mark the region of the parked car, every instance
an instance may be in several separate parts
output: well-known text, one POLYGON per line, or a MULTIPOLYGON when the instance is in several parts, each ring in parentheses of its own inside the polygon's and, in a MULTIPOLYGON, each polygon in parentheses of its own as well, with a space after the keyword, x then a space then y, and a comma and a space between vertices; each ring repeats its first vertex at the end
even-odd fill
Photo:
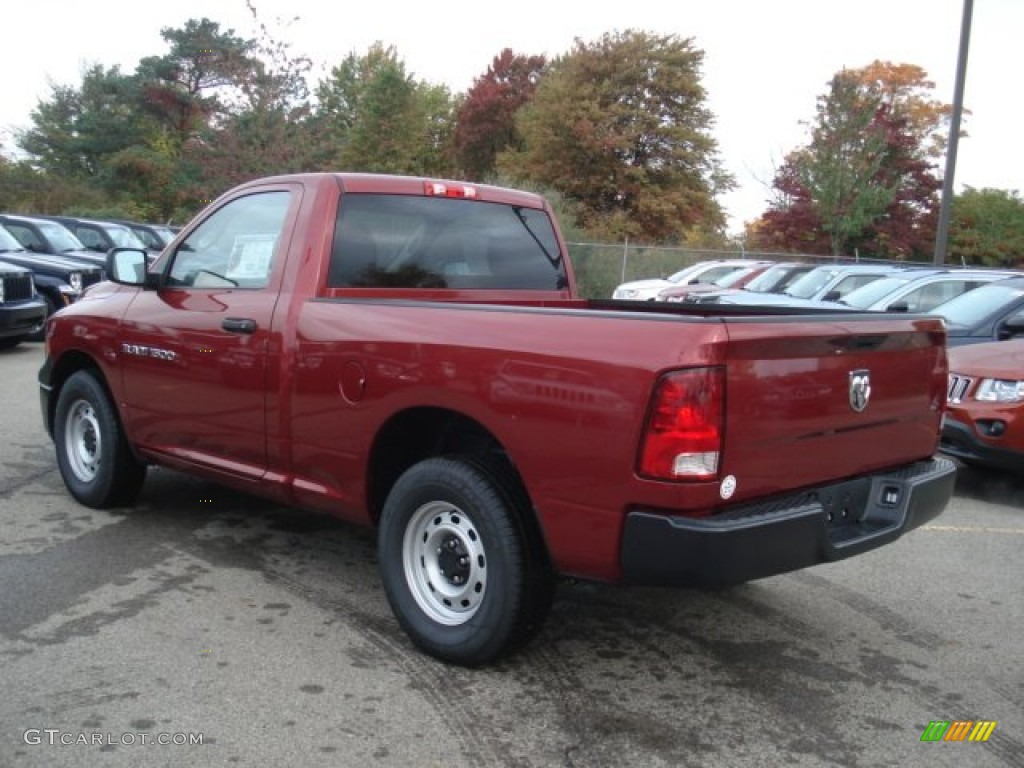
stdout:
POLYGON ((949 383, 946 414, 941 435, 940 451, 968 463, 1021 472, 1024 468, 1024 338, 1001 342, 988 342, 957 347, 949 350, 949 383))
POLYGON ((642 300, 655 300, 659 292, 667 288, 685 284, 709 283, 729 273, 757 264, 759 260, 749 259, 725 259, 698 262, 675 273, 666 278, 657 278, 634 281, 621 284, 613 291, 612 299, 642 300))
POLYGON ((773 262, 761 262, 761 263, 737 269, 722 276, 711 282, 686 283, 664 289, 656 295, 656 300, 660 301, 681 302, 700 294, 723 289, 734 288, 738 289, 743 287, 765 271, 771 266, 773 262))
POLYGON ((21 244, 27 251, 60 255, 105 270, 106 255, 87 249, 68 228, 59 222, 31 216, 8 214, 0 214, 0 225, 4 226, 21 244))
POLYGON ((905 267, 876 264, 830 264, 816 267, 800 277, 781 293, 763 293, 757 294, 746 292, 719 296, 715 303, 753 305, 794 306, 819 306, 822 301, 838 301, 854 290, 880 278, 906 271, 905 267))
POLYGON ((947 321, 947 346, 955 346, 993 341, 1002 341, 1024 335, 1024 276, 993 281, 931 309, 931 313, 942 317, 947 321))
POLYGON ((159 252, 174 239, 176 233, 166 226, 127 220, 114 220, 110 222, 128 227, 145 245, 147 250, 159 252))
POLYGON ((815 264, 799 262, 785 262, 774 264, 741 288, 734 287, 726 288, 719 288, 698 294, 691 294, 688 300, 700 303, 712 303, 717 301, 720 296, 742 294, 746 292, 757 293, 781 293, 800 277, 815 268, 815 264))
POLYGON ((159 248, 155 251, 149 248, 126 226, 116 223, 66 216, 41 216, 37 218, 43 218, 59 222, 68 228, 84 245, 89 250, 105 254, 113 247, 129 247, 144 250, 150 253, 159 253, 159 248))
POLYGON ((46 315, 45 302, 36 294, 32 273, 24 267, 0 261, 0 349, 9 349, 27 339, 42 328, 46 315))
MULTIPOLYGON (((32 272, 37 293, 44 299, 47 316, 70 304, 78 298, 84 288, 96 283, 102 279, 102 273, 99 268, 57 255, 31 252, 25 249, 21 245, 4 227, 0 225, 0 258, 7 262, 27 269, 32 272)), ((33 336, 38 340, 42 340, 42 328, 33 336)))
POLYGON ((954 268, 944 269, 937 268, 912 271, 881 278, 851 292, 841 299, 839 303, 853 308, 867 310, 924 313, 962 294, 993 281, 1021 274, 1010 271, 976 270, 954 268))

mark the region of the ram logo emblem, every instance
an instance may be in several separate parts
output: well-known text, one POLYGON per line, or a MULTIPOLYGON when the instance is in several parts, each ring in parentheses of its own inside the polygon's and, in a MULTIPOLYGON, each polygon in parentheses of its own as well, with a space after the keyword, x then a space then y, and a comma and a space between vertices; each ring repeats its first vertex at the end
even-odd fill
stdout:
POLYGON ((866 369, 851 371, 849 374, 849 403, 851 408, 856 412, 862 412, 867 408, 871 394, 870 371, 866 369))

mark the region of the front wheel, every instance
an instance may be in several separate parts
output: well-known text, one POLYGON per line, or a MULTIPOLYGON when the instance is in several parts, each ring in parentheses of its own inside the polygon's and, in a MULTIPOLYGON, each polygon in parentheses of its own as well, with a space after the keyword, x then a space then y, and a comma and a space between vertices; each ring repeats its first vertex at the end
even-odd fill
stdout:
POLYGON ((107 508, 130 503, 137 495, 144 480, 146 468, 131 453, 124 436, 118 416, 105 389, 92 372, 80 371, 71 376, 61 388, 56 407, 54 435, 58 466, 65 484, 72 496, 82 504, 95 508, 107 508))
POLYGON ((512 483, 496 469, 462 458, 432 458, 414 465, 400 477, 386 500, 381 518, 378 546, 382 582, 398 622, 418 647, 444 661, 467 666, 486 664, 527 639, 538 629, 551 602, 553 580, 536 537, 530 535, 524 494, 516 493, 512 483))

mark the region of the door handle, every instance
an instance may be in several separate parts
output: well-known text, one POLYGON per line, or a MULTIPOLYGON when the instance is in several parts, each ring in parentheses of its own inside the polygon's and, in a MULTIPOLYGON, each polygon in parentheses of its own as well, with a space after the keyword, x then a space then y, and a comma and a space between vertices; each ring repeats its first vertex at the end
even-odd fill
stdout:
POLYGON ((257 325, 255 320, 244 318, 225 318, 222 322, 222 328, 227 331, 235 333, 250 334, 256 331, 257 325))

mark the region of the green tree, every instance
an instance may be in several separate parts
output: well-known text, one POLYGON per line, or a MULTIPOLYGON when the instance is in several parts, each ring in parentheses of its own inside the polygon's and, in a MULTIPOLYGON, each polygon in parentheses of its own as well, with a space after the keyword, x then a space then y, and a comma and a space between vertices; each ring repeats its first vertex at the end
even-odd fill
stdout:
POLYGON ((497 168, 517 180, 532 180, 550 186, 580 205, 581 226, 613 236, 626 236, 654 241, 677 241, 697 231, 721 233, 725 218, 715 195, 732 187, 733 181, 721 167, 711 129, 714 119, 705 104, 706 93, 700 81, 703 54, 690 40, 629 30, 608 34, 591 44, 577 40, 571 52, 555 60, 539 83, 533 99, 518 112, 516 126, 524 145, 499 154, 497 168))
POLYGON ((93 180, 100 178, 105 160, 114 154, 143 141, 145 130, 138 108, 136 87, 131 77, 123 75, 117 67, 106 69, 95 63, 83 72, 80 87, 51 84, 51 98, 40 102, 30 115, 32 126, 16 135, 17 145, 32 157, 33 162, 38 168, 67 178, 93 180))
POLYGON ((420 82, 408 73, 395 48, 377 43, 361 56, 351 52, 319 85, 315 123, 326 151, 319 161, 323 167, 342 170, 413 174, 435 172, 448 151, 454 106, 446 88, 420 82))
POLYGON ((896 186, 890 183, 879 183, 879 175, 884 163, 887 144, 885 132, 877 123, 876 116, 882 107, 881 98, 876 93, 863 91, 857 79, 844 72, 833 76, 828 94, 818 99, 817 115, 808 149, 795 155, 797 174, 802 187, 807 190, 823 229, 828 235, 833 256, 842 254, 851 238, 861 233, 884 212, 895 196, 896 186))
POLYGON ((990 189, 975 189, 968 187, 955 197, 952 204, 949 243, 949 260, 953 262, 1002 267, 1024 267, 1024 201, 1017 191, 990 189))

